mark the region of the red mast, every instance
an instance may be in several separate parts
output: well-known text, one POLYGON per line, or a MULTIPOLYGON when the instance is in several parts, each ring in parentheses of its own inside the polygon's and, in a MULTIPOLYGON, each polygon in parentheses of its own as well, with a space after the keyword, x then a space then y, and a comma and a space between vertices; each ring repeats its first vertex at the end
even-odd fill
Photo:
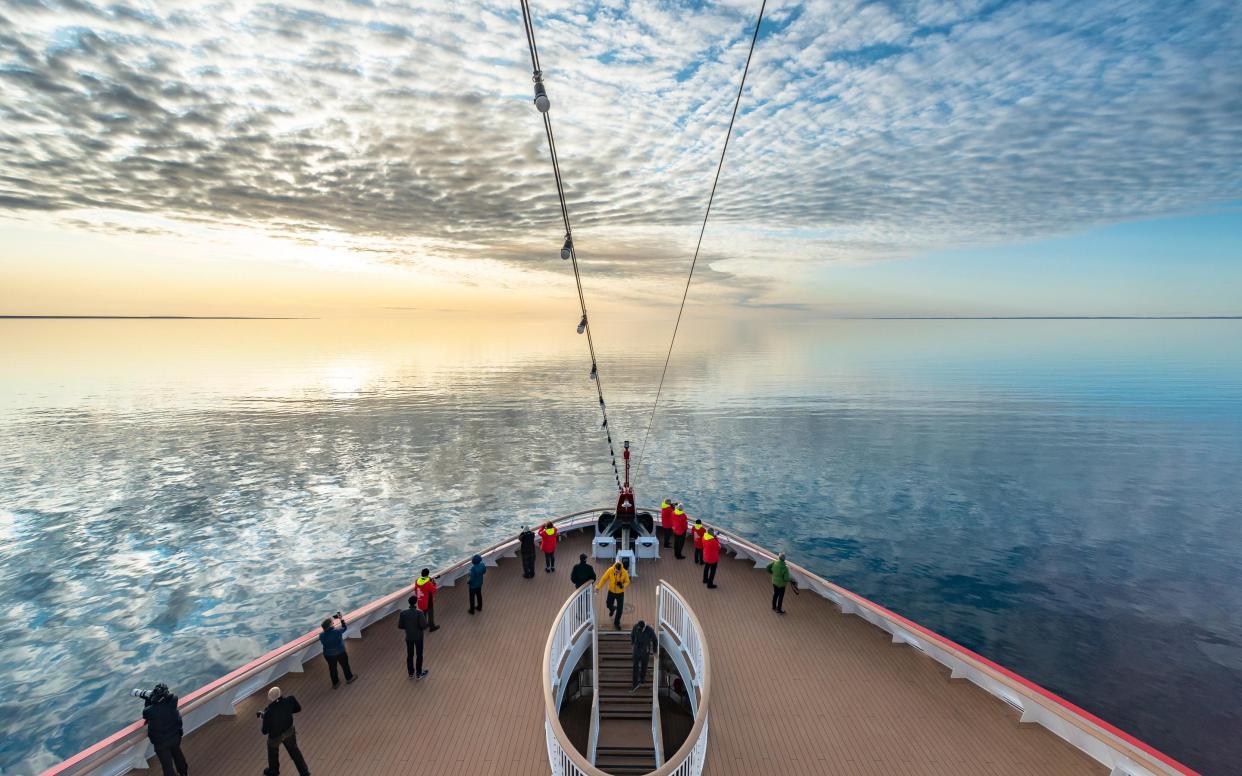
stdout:
POLYGON ((623 444, 623 454, 625 470, 625 477, 624 484, 619 493, 616 514, 623 524, 632 524, 636 513, 635 501, 632 487, 629 480, 630 472, 630 444, 627 439, 623 444))

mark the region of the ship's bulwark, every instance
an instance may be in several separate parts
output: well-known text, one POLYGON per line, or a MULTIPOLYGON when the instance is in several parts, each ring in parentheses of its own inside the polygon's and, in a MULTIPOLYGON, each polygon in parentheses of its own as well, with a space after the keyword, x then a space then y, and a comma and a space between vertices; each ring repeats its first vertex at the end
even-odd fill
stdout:
MULTIPOLYGON (((771 589, 764 574, 747 561, 722 556, 716 591, 703 588, 700 567, 667 554, 658 562, 643 562, 627 598, 626 628, 639 618, 654 620, 656 583, 663 577, 686 596, 702 622, 713 656, 713 693, 707 774, 992 774, 1103 774, 1106 769, 1039 726, 1019 724, 1014 711, 970 683, 950 681, 947 670, 909 647, 893 645, 889 636, 858 618, 841 614, 830 602, 813 593, 786 597, 787 616, 780 617, 770 610, 771 589)), ((484 613, 468 616, 464 581, 440 593, 435 608, 442 629, 427 636, 426 680, 406 679, 403 636, 390 616, 347 644, 359 681, 332 691, 321 657, 278 682, 286 694, 296 694, 305 710, 297 718, 298 738, 312 772, 323 774, 507 774, 545 776, 549 770, 544 740, 540 663, 551 620, 572 590, 567 574, 578 554, 589 550, 588 533, 575 531, 558 549, 558 572, 522 579, 520 562, 514 557, 489 570, 484 587, 484 613)), ((227 776, 263 770, 266 746, 254 713, 264 705, 258 693, 238 706, 236 717, 220 717, 187 737, 184 748, 195 776, 227 776)))

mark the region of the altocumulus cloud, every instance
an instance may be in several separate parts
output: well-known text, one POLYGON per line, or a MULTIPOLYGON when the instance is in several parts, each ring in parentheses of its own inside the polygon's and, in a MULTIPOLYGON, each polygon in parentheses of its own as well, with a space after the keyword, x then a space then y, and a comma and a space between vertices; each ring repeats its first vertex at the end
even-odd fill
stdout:
MULTIPOLYGON (((402 244, 446 258, 483 256, 534 269, 557 261, 558 218, 541 127, 530 103, 530 73, 516 3, 238 2, 95 5, 87 0, 10 0, 0 8, 0 209, 11 211, 134 211, 196 221, 249 224, 297 237, 325 229, 352 236, 383 260, 399 261, 402 244)), ((1123 0, 1029 2, 817 2, 771 3, 705 249, 719 283, 736 271, 760 281, 815 262, 876 260, 950 246, 1037 238, 1110 222, 1181 213, 1242 199, 1242 12, 1235 0, 1184 3, 1123 0)), ((535 2, 538 29, 579 242, 595 271, 648 276, 683 272, 714 169, 758 3, 535 2)))

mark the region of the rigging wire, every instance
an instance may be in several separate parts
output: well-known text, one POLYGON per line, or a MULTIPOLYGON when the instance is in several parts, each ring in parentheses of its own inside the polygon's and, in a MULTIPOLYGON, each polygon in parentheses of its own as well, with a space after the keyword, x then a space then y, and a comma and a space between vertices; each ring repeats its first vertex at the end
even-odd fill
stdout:
POLYGON ((529 0, 521 0, 524 27, 530 52, 535 88, 535 103, 542 116, 552 163, 561 214, 565 230, 565 242, 561 254, 564 259, 567 251, 571 261, 582 317, 578 327, 579 334, 585 332, 591 359, 591 378, 595 385, 603 421, 601 427, 606 433, 614 476, 619 491, 622 486, 608 420, 602 380, 599 375, 598 365, 574 241, 573 234, 551 119, 548 110, 550 106, 540 64, 529 0))
POLYGON ((641 447, 635 463, 633 481, 637 483, 646 447, 658 405, 689 291, 720 176, 736 119, 747 76, 766 6, 766 0, 762 0, 732 113, 704 216, 672 335, 669 347, 641 447))

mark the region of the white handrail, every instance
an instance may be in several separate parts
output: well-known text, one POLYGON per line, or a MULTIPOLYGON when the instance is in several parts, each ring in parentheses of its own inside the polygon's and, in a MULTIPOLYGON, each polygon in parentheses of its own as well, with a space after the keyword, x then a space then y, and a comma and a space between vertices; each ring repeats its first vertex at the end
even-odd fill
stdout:
MULTIPOLYGON (((597 643, 597 629, 594 619, 594 586, 588 581, 578 588, 564 604, 554 620, 545 650, 543 677, 546 745, 553 776, 607 776, 574 747, 567 737, 559 720, 559 714, 566 676, 575 666, 587 644, 597 643), (585 601, 586 622, 579 622, 585 601), (575 639, 566 639, 564 633, 575 632, 575 639), (584 628, 591 631, 590 639, 586 638, 584 628)), ((597 723, 593 721, 592 742, 596 737, 597 723)), ((592 706, 598 707, 598 688, 592 706)), ((594 742, 589 745, 594 750, 594 742)))
POLYGON ((661 580, 657 589, 658 605, 659 642, 686 678, 694 721, 691 731, 677 752, 667 762, 659 764, 653 776, 700 776, 705 764, 711 692, 710 660, 699 621, 681 595, 665 581, 661 580))
MULTIPOLYGON (((660 702, 660 653, 657 635, 657 645, 652 672, 652 737, 654 749, 656 767, 658 768, 664 764, 664 759, 660 702)), ((660 588, 657 588, 657 611, 659 612, 662 608, 660 593, 660 588)), ((657 614, 657 630, 660 618, 657 614)))
MULTIPOLYGON (((599 649, 599 629, 593 620, 592 629, 592 676, 593 692, 588 751, 589 762, 593 765, 597 763, 597 752, 600 727, 600 695, 601 689, 599 675, 600 668, 599 649)), ((593 593, 593 589, 589 581, 585 584, 593 593)))

